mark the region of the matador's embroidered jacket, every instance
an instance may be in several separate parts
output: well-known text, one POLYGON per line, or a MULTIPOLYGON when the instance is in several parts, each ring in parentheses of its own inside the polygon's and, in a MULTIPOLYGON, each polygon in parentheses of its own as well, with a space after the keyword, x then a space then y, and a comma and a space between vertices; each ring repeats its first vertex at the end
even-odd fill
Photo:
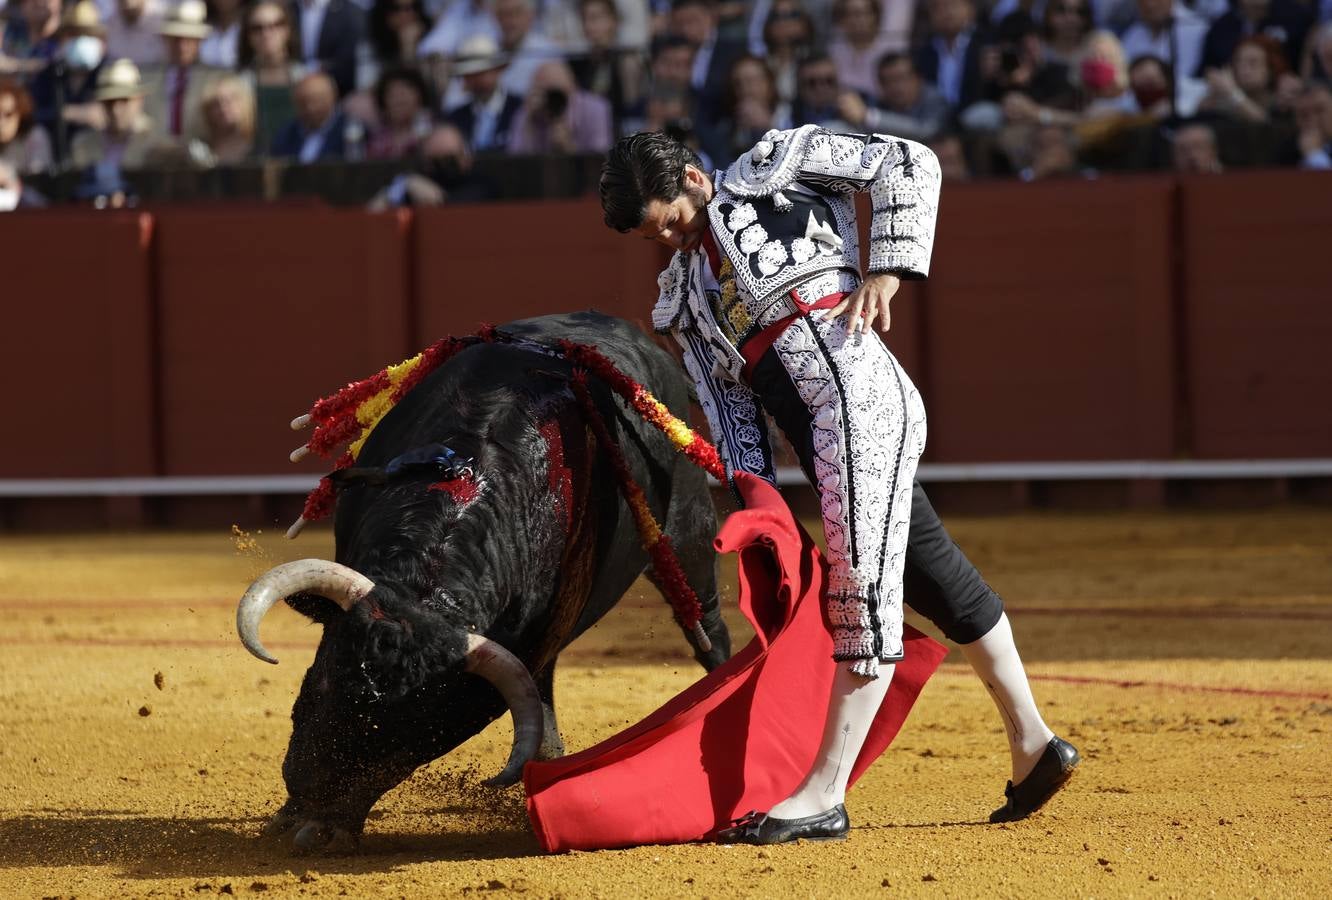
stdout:
POLYGON ((775 474, 763 410, 741 375, 746 361, 738 348, 765 327, 789 316, 827 295, 858 286, 860 253, 852 193, 869 191, 872 209, 868 271, 894 273, 905 279, 923 279, 928 273, 938 206, 940 171, 934 154, 921 144, 887 135, 842 135, 809 125, 798 129, 768 132, 756 147, 715 178, 716 192, 708 207, 711 229, 721 256, 720 271, 713 273, 703 251, 677 252, 659 278, 660 295, 652 316, 657 331, 674 333, 683 348, 685 365, 697 385, 700 402, 730 473, 740 469, 775 482, 775 474))

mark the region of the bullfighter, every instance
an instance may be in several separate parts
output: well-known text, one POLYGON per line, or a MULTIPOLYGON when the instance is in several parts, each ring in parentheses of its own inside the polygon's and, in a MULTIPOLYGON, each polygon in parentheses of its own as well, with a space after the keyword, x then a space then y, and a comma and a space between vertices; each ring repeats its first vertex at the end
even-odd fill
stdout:
POLYGON ((955 641, 992 696, 1004 722, 1013 766, 1004 804, 990 815, 991 822, 1018 820, 1034 812, 1065 784, 1080 759, 1074 746, 1052 734, 1035 703, 1001 600, 948 535, 915 476, 927 430, 920 393, 872 327, 889 330, 891 300, 903 279, 925 279, 929 270, 940 188, 939 164, 928 147, 888 135, 845 135, 809 126, 769 133, 723 172, 708 173, 694 153, 667 135, 645 132, 623 138, 612 148, 601 174, 600 195, 607 226, 663 243, 677 251, 658 279, 660 294, 652 315, 656 330, 674 333, 729 472, 742 471, 776 481, 765 411, 780 425, 819 494, 830 568, 825 602, 837 669, 820 750, 799 788, 769 810, 751 813, 717 835, 722 842, 761 844, 845 837, 850 827, 844 804, 848 776, 902 654, 903 598, 955 641), (872 210, 867 271, 862 278, 853 194, 868 191, 872 210))

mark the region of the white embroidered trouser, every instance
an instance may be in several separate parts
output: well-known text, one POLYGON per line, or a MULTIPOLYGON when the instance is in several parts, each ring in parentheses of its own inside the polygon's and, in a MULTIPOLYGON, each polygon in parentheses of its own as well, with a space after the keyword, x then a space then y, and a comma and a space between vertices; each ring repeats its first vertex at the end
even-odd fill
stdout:
POLYGON ((772 345, 809 412, 815 485, 819 493, 830 568, 826 602, 834 643, 834 660, 856 660, 855 672, 876 677, 879 663, 902 659, 903 580, 915 471, 926 440, 926 416, 918 391, 876 334, 846 335, 846 316, 797 319, 772 345))

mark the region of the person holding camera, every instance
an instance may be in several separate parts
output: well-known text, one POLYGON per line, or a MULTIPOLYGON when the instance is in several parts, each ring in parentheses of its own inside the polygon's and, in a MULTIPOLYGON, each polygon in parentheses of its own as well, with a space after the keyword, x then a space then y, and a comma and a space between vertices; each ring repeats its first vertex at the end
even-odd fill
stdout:
POLYGON ((604 98, 580 89, 568 64, 562 61, 550 61, 539 67, 535 74, 523 108, 518 114, 508 148, 512 154, 550 154, 603 153, 610 149, 613 138, 611 104, 604 98))

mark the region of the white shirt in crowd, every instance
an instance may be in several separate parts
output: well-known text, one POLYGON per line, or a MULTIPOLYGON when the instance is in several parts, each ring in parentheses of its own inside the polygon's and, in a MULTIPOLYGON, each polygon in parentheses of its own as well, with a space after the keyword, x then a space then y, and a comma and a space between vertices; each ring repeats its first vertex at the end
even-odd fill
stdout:
POLYGON ((935 37, 933 42, 938 58, 938 67, 936 85, 939 91, 951 105, 956 107, 960 100, 964 77, 966 56, 972 34, 972 29, 968 29, 956 36, 951 49, 942 37, 935 37))
POLYGON ((1173 24, 1156 33, 1142 22, 1136 22, 1123 33, 1122 42, 1126 58, 1130 61, 1144 55, 1154 55, 1167 62, 1173 62, 1177 79, 1194 77, 1201 59, 1202 47, 1208 28, 1206 21, 1181 3, 1175 2, 1172 10, 1173 24))
POLYGON ((434 27, 418 45, 417 51, 420 56, 435 55, 450 57, 456 54, 458 48, 465 40, 476 35, 486 35, 498 44, 500 37, 499 27, 490 11, 488 0, 450 0, 437 20, 434 27))
POLYGON ((123 21, 113 2, 110 14, 103 16, 102 20, 105 31, 106 59, 111 60, 122 58, 129 58, 142 68, 163 65, 166 60, 165 44, 159 30, 168 8, 167 0, 145 0, 143 11, 133 25, 123 21))
POLYGON ((225 69, 235 69, 238 61, 238 46, 240 30, 240 20, 223 30, 213 29, 200 45, 200 60, 203 64, 225 69))
POLYGON ((327 11, 331 0, 301 0, 301 9, 300 20, 302 53, 306 62, 314 62, 318 60, 318 48, 319 38, 327 11))

